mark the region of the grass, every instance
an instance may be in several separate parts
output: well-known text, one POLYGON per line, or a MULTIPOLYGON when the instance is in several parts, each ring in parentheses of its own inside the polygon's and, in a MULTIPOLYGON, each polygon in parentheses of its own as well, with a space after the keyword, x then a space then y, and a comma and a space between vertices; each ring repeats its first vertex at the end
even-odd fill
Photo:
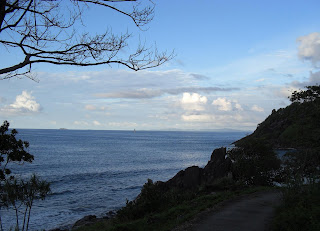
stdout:
POLYGON ((216 205, 221 202, 231 199, 237 196, 251 193, 264 190, 271 189, 268 187, 253 187, 232 191, 222 191, 214 193, 202 192, 191 198, 189 197, 175 204, 163 202, 161 208, 153 210, 153 212, 148 212, 140 217, 135 219, 129 218, 121 218, 117 217, 109 220, 99 222, 92 225, 79 228, 75 230, 77 231, 141 231, 148 230, 161 231, 170 230, 179 225, 191 219, 201 212, 216 205))

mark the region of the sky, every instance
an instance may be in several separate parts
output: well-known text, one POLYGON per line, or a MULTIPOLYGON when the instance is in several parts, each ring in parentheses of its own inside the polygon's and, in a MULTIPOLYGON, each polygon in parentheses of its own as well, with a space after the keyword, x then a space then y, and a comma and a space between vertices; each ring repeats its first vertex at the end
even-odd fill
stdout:
MULTIPOLYGON (((59 129, 128 130, 221 130, 230 129, 252 131, 274 110, 290 105, 288 98, 292 91, 301 89, 305 86, 320 83, 320 0, 284 0, 280 1, 230 0, 221 1, 215 0, 184 1, 178 0, 156 0, 154 20, 143 31, 136 28, 132 21, 126 17, 100 7, 89 8, 86 14, 81 29, 93 34, 109 29, 116 33, 128 31, 134 35, 128 46, 135 48, 138 40, 155 47, 160 51, 174 52, 175 57, 159 67, 136 72, 119 65, 104 65, 93 67, 79 67, 44 65, 34 65, 33 74, 38 81, 31 80, 25 77, 0 80, 0 121, 8 120, 13 128, 59 129)), ((20 54, 4 49, 0 44, 0 68, 22 59, 20 54)), ((142 5, 148 2, 142 0, 142 5)))

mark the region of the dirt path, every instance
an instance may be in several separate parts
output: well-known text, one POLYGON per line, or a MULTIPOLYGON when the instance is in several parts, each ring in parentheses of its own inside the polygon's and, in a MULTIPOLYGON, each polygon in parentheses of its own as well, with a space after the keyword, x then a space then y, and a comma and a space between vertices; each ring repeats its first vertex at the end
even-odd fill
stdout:
POLYGON ((192 221, 174 230, 205 231, 263 231, 268 230, 271 220, 274 214, 275 207, 281 202, 281 194, 277 191, 269 191, 267 192, 261 192, 248 195, 229 201, 214 209, 199 216, 192 221))

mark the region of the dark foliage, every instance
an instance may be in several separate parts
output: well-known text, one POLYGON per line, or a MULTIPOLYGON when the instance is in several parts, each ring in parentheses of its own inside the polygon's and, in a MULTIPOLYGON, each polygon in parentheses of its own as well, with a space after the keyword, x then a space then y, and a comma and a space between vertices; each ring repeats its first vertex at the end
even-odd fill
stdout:
POLYGON ((277 210, 276 217, 275 217, 272 230, 277 231, 316 231, 320 230, 320 219, 319 221, 320 213, 320 184, 305 185, 301 187, 295 188, 285 189, 283 198, 283 203, 277 210))
POLYGON ((287 153, 284 157, 283 164, 284 169, 283 170, 283 177, 286 181, 287 186, 294 185, 298 185, 299 187, 303 184, 313 184, 320 181, 320 148, 316 148, 312 149, 309 149, 292 152, 287 153))
POLYGON ((305 148, 320 147, 320 101, 318 98, 317 100, 300 103, 295 102, 285 108, 281 108, 278 110, 273 110, 272 114, 267 117, 257 128, 254 133, 234 143, 239 146, 253 139, 262 139, 266 144, 270 145, 274 148, 305 148))
MULTIPOLYGON (((35 157, 25 150, 29 147, 29 143, 20 139, 15 139, 18 132, 14 129, 9 132, 9 121, 4 121, 0 128, 0 181, 5 181, 11 174, 11 170, 7 167, 11 163, 15 163, 32 162, 35 157)), ((10 177, 13 178, 13 176, 10 177)))
POLYGON ((306 86, 307 90, 294 91, 291 96, 289 98, 291 102, 310 102, 314 101, 318 99, 320 99, 320 85, 317 85, 313 86, 306 86))
POLYGON ((172 189, 167 191, 161 189, 155 182, 154 184, 152 180, 148 179, 147 183, 145 183, 143 187, 139 196, 133 201, 127 201, 126 206, 119 210, 117 214, 120 219, 123 220, 138 219, 144 217, 149 214, 156 212, 160 212, 164 209, 170 208, 170 205, 176 205, 186 200, 189 200, 195 197, 195 193, 191 191, 184 191, 177 189, 172 189))
MULTIPOLYGON (((35 157, 26 151, 29 146, 29 142, 15 138, 18 133, 15 129, 9 130, 9 122, 5 120, 3 124, 0 128, 0 208, 11 209, 11 208, 15 211, 16 219, 16 225, 15 230, 28 230, 31 212, 34 200, 39 199, 44 200, 50 191, 50 184, 45 181, 41 180, 35 175, 26 180, 12 173, 10 169, 10 164, 21 164, 27 162, 32 162, 35 157)), ((0 230, 3 230, 1 219, 1 213, 0 216, 0 230)))
POLYGON ((252 139, 248 142, 242 143, 242 145, 229 151, 230 158, 234 161, 233 166, 233 175, 235 180, 243 183, 246 185, 255 185, 268 186, 273 184, 273 182, 279 173, 280 165, 280 161, 270 146, 266 145, 263 141, 254 139, 252 139))

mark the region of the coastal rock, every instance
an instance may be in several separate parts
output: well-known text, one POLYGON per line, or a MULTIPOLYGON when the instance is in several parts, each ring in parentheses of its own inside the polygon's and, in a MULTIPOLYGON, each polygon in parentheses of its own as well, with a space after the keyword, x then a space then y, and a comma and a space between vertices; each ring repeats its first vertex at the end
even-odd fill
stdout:
POLYGON ((72 228, 78 228, 80 227, 89 225, 94 223, 98 221, 99 219, 94 215, 90 215, 86 216, 79 220, 74 224, 72 228))
POLYGON ((212 185, 217 179, 231 175, 232 163, 231 159, 228 157, 226 157, 226 150, 225 146, 220 148, 216 149, 212 152, 211 158, 205 167, 201 168, 197 166, 193 166, 179 172, 172 178, 166 182, 156 182, 159 189, 166 191, 172 188, 189 189, 195 189, 201 185, 212 185))
POLYGON ((184 170, 182 170, 176 174, 173 178, 166 182, 166 185, 170 187, 168 188, 175 187, 186 189, 192 189, 198 187, 201 183, 202 179, 202 175, 203 169, 198 167, 199 166, 191 166, 184 170))
POLYGON ((116 212, 111 210, 109 212, 108 211, 104 217, 103 215, 103 219, 110 219, 116 216, 116 212))
POLYGON ((226 156, 226 148, 222 147, 214 150, 211 156, 210 160, 204 168, 203 172, 203 176, 204 182, 207 186, 215 182, 217 179, 228 176, 231 171, 232 167, 232 162, 230 158, 226 156))

